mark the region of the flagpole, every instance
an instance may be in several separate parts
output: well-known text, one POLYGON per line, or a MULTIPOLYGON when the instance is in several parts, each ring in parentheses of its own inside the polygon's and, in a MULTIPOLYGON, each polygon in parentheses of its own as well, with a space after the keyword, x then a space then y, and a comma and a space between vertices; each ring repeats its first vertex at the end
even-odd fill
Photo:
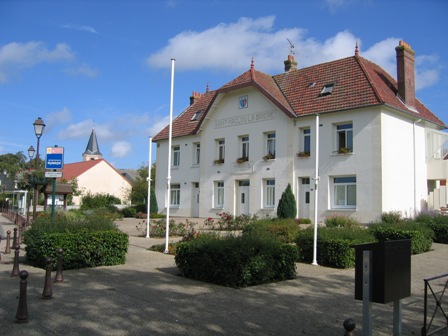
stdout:
POLYGON ((148 176, 147 180, 148 184, 147 203, 147 217, 146 238, 150 238, 150 210, 151 190, 151 178, 152 158, 152 138, 153 137, 149 136, 149 151, 148 172, 148 176))
POLYGON ((319 177, 319 116, 320 115, 316 114, 315 135, 316 140, 315 161, 315 176, 314 180, 315 184, 314 189, 314 228, 313 251, 313 258, 312 265, 318 265, 317 260, 317 244, 318 212, 318 186, 320 178, 319 177))
POLYGON ((166 234, 165 249, 164 253, 168 253, 169 241, 169 229, 171 196, 170 191, 171 193, 171 158, 172 136, 172 129, 173 107, 174 81, 174 72, 175 60, 173 57, 171 60, 171 83, 170 106, 169 126, 168 149, 168 162, 167 169, 168 167, 167 184, 167 200, 166 223, 166 234))

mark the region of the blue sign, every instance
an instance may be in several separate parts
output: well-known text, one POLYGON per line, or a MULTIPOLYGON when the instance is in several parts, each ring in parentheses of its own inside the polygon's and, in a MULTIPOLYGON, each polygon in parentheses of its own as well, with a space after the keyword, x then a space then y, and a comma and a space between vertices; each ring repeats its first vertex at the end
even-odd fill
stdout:
POLYGON ((64 148, 62 147, 47 147, 46 152, 46 161, 45 168, 48 169, 63 169, 63 160, 64 148))

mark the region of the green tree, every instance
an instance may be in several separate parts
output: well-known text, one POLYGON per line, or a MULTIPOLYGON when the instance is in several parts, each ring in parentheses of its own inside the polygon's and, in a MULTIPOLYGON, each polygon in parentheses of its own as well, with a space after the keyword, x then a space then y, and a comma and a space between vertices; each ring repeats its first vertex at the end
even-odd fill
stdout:
POLYGON ((295 198, 293 193, 292 192, 291 186, 289 183, 288 185, 284 192, 283 192, 278 204, 277 211, 277 216, 280 218, 295 218, 296 216, 297 210, 295 198))
POLYGON ((0 173, 6 172, 13 180, 16 174, 30 167, 30 162, 26 160, 26 156, 22 152, 18 152, 15 154, 8 153, 6 154, 0 155, 0 173))
MULTIPOLYGON (((132 204, 147 204, 148 192, 148 165, 142 165, 137 171, 137 177, 133 183, 133 187, 130 196, 132 204)), ((151 179, 150 212, 153 213, 158 212, 158 207, 155 192, 154 186, 155 174, 155 163, 151 167, 151 179)))

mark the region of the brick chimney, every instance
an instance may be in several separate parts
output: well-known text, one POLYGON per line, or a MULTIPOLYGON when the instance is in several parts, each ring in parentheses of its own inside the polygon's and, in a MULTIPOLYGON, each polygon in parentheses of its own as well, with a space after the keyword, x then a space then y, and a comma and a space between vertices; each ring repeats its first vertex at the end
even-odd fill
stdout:
POLYGON ((398 92, 398 96, 403 100, 405 104, 411 107, 415 107, 415 77, 414 58, 415 52, 411 49, 410 45, 403 41, 400 41, 398 46, 395 48, 396 52, 397 62, 397 74, 398 92))
POLYGON ((288 59, 284 61, 285 68, 285 72, 289 72, 297 69, 298 61, 297 63, 294 59, 294 55, 288 55, 288 59))
POLYGON ((192 95, 190 97, 190 105, 193 105, 201 96, 202 95, 198 92, 192 92, 192 95))

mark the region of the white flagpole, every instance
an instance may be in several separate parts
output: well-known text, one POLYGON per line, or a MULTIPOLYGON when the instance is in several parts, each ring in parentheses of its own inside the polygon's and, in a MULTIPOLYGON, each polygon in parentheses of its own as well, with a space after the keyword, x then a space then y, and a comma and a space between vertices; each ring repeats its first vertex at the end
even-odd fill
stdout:
POLYGON ((169 225, 170 217, 169 219, 170 212, 171 194, 170 196, 171 188, 171 163, 172 129, 173 107, 174 82, 174 70, 175 60, 173 57, 171 60, 172 67, 171 72, 171 84, 170 107, 169 127, 168 154, 168 164, 167 169, 168 167, 167 184, 167 201, 166 224, 166 236, 165 249, 164 253, 168 253, 169 241, 169 225))
POLYGON ((312 265, 318 265, 317 260, 317 234, 318 222, 317 224, 318 216, 318 186, 320 178, 319 177, 319 116, 320 115, 316 114, 316 122, 315 126, 316 130, 315 131, 316 135, 315 136, 316 140, 315 161, 315 176, 314 180, 315 184, 314 189, 314 230, 313 251, 313 258, 312 265))
POLYGON ((150 238, 150 210, 151 190, 151 178, 152 158, 152 138, 153 137, 149 136, 149 151, 148 172, 148 176, 147 180, 148 184, 147 203, 147 217, 146 238, 150 238))

